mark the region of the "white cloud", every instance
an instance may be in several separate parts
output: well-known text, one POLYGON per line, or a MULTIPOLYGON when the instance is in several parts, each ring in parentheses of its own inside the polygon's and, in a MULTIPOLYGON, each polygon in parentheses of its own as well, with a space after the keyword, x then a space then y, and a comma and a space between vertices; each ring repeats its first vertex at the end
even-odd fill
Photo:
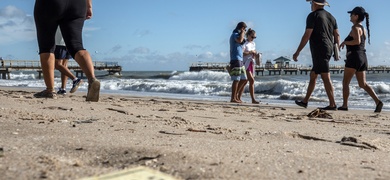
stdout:
POLYGON ((150 34, 151 32, 148 30, 141 30, 137 29, 134 33, 135 36, 140 37, 144 37, 150 34))
POLYGON ((0 10, 0 45, 3 45, 25 41, 30 41, 36 39, 36 35, 34 21, 32 16, 28 15, 23 11, 14 6, 6 6, 0 10))
POLYGON ((149 54, 150 53, 150 49, 145 47, 140 47, 136 48, 132 50, 130 50, 130 53, 141 54, 149 54))

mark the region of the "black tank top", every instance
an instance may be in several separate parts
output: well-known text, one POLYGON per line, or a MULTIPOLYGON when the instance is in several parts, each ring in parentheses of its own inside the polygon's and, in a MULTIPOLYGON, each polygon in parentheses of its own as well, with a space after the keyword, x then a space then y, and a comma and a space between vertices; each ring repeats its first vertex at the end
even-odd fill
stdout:
MULTIPOLYGON (((361 40, 360 44, 358 45, 347 45, 346 44, 347 52, 354 51, 365 51, 365 42, 366 38, 364 34, 365 33, 363 33, 360 38, 361 40)), ((352 36, 348 35, 345 39, 345 41, 349 41, 354 40, 352 36)))

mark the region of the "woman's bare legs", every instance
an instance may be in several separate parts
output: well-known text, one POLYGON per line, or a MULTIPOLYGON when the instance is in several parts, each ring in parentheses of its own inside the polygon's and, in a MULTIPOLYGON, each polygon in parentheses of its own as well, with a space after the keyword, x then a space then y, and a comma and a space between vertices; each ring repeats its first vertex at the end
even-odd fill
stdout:
POLYGON ((41 69, 42 67, 43 76, 46 87, 46 91, 50 92, 54 92, 54 75, 55 61, 55 57, 53 53, 41 53, 40 55, 41 69))
POLYGON ((81 68, 82 70, 85 74, 87 76, 89 85, 88 86, 88 90, 87 94, 86 101, 90 101, 97 102, 99 99, 100 87, 100 83, 96 78, 94 72, 94 68, 91 57, 87 50, 81 50, 77 52, 74 58, 81 68))
POLYGON ((254 104, 260 104, 258 103, 260 102, 256 101, 255 97, 254 88, 254 82, 255 82, 252 72, 247 70, 247 76, 249 83, 249 90, 251 97, 253 105, 254 104))
POLYGON ((380 102, 381 102, 377 96, 375 92, 366 82, 366 76, 365 71, 358 71, 360 72, 356 72, 356 77, 360 88, 363 88, 374 100, 377 106, 380 102))
POLYGON ((356 72, 357 71, 353 68, 351 68, 345 67, 344 72, 343 83, 342 81, 343 89, 343 105, 340 107, 344 108, 348 108, 348 101, 350 90, 349 86, 352 79, 352 78, 356 72))
POLYGON ((81 50, 77 52, 74 59, 78 63, 80 67, 87 77, 89 82, 93 79, 95 78, 94 72, 94 68, 91 57, 88 51, 86 50, 81 50))

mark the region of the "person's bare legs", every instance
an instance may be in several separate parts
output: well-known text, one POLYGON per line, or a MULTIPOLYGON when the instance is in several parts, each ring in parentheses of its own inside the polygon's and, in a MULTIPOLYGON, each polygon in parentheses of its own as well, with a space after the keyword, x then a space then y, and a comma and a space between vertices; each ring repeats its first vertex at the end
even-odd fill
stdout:
POLYGON ((255 82, 252 72, 247 70, 247 76, 249 83, 249 90, 253 105, 254 104, 258 104, 260 102, 256 101, 254 91, 254 82, 255 82))
POLYGON ((238 91, 236 99, 241 103, 242 102, 241 98, 245 88, 245 84, 246 85, 248 81, 246 80, 240 80, 238 84, 238 91))
POLYGON ((376 104, 377 105, 381 102, 377 96, 375 92, 366 82, 366 76, 365 71, 358 71, 360 72, 356 72, 356 77, 360 88, 362 88, 372 97, 376 104))
POLYGON ((327 73, 321 73, 321 77, 323 81, 325 89, 326 92, 329 100, 329 107, 336 107, 336 104, 334 98, 334 91, 332 83, 330 78, 330 74, 329 72, 327 73))
POLYGON ((97 102, 99 99, 100 87, 100 83, 96 78, 94 72, 94 68, 91 57, 87 50, 81 50, 77 52, 74 58, 81 68, 82 70, 85 74, 87 76, 89 85, 88 86, 88 90, 87 94, 86 101, 90 101, 97 102))
POLYGON ((235 80, 232 82, 232 85, 231 90, 232 88, 231 101, 229 102, 238 103, 240 102, 237 100, 238 87, 239 81, 235 80))
POLYGON ((351 68, 345 67, 344 72, 343 83, 342 81, 343 89, 343 105, 340 107, 344 108, 348 108, 348 101, 350 90, 349 86, 352 79, 356 71, 354 68, 351 68))
POLYGON ((55 57, 53 53, 41 53, 40 55, 40 59, 43 75, 44 80, 46 87, 46 91, 50 92, 54 92, 54 73, 55 61, 55 57))
POLYGON ((89 81, 89 82, 93 79, 95 78, 94 69, 94 68, 91 57, 88 51, 86 50, 81 50, 77 52, 74 59, 78 63, 80 67, 87 77, 89 81))
POLYGON ((56 59, 55 64, 55 69, 59 70, 61 73, 61 81, 62 83, 61 88, 64 89, 66 88, 66 85, 68 77, 73 80, 77 77, 73 75, 68 68, 68 59, 56 59))
POLYGON ((313 92, 316 85, 317 76, 319 76, 313 71, 311 71, 310 75, 310 79, 306 94, 306 95, 302 102, 304 103, 308 103, 309 100, 312 93, 313 92))
POLYGON ((246 80, 240 80, 238 86, 238 91, 236 99, 241 102, 242 102, 241 98, 243 93, 245 89, 245 87, 248 81, 246 80), (246 82, 243 82, 244 81, 246 82))

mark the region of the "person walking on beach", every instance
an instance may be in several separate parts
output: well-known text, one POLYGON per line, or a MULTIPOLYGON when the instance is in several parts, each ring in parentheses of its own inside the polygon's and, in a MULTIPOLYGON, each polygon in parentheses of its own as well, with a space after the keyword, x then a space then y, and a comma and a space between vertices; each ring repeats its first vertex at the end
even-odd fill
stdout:
POLYGON ((346 47, 347 50, 343 81, 343 105, 337 109, 347 111, 348 109, 349 85, 353 76, 355 75, 359 85, 359 87, 364 89, 374 100, 376 104, 376 108, 374 112, 381 112, 383 105, 382 101, 380 101, 375 92, 366 82, 366 72, 368 65, 365 46, 365 41, 368 36, 368 40, 369 44, 370 42, 369 15, 363 7, 355 7, 352 11, 348 11, 350 14, 350 20, 353 25, 351 30, 348 35, 345 39, 340 45, 340 49, 346 47), (362 24, 362 23, 366 18, 366 25, 368 34, 366 33, 362 24))
POLYGON ((40 58, 46 89, 33 95, 37 98, 51 98, 56 99, 57 97, 54 88, 54 75, 55 59, 54 55, 55 43, 55 36, 58 26, 60 27, 66 46, 69 52, 79 65, 88 78, 88 90, 86 98, 86 101, 92 101, 97 102, 99 99, 100 87, 100 83, 96 78, 94 72, 94 68, 91 57, 88 51, 83 48, 82 31, 84 24, 84 20, 92 18, 92 0, 35 0, 34 16, 36 27, 40 58))
POLYGON ((240 90, 244 88, 246 83, 247 83, 247 78, 245 68, 243 62, 243 47, 246 30, 247 25, 243 22, 239 22, 236 27, 233 31, 229 41, 230 45, 230 69, 231 69, 229 73, 231 77, 232 83, 232 87, 231 102, 236 103, 242 103, 242 102, 239 98, 239 94, 240 90))
POLYGON ((61 94, 65 95, 66 93, 66 85, 68 77, 72 79, 73 81, 73 85, 70 91, 70 93, 74 93, 82 82, 82 80, 73 75, 68 68, 68 61, 71 57, 69 53, 66 48, 61 32, 59 28, 57 28, 57 30, 55 38, 56 45, 54 53, 55 55, 55 69, 58 69, 61 73, 61 87, 57 93, 57 94, 61 94))
MULTIPOLYGON (((254 91, 254 84, 255 80, 254 78, 255 62, 256 64, 255 59, 257 55, 256 46, 254 39, 256 39, 256 33, 253 29, 249 28, 246 34, 246 41, 244 45, 243 58, 243 62, 246 70, 247 78, 247 83, 249 80, 249 90, 253 105, 254 104, 259 104, 259 101, 256 101, 254 91)), ((240 101, 245 88, 241 88, 239 94, 239 99, 240 101)))
MULTIPOLYGON (((323 7, 330 4, 325 0, 310 0, 312 12, 308 16, 306 22, 306 28, 305 32, 297 49, 293 56, 294 61, 298 61, 298 57, 300 53, 310 39, 310 48, 312 57, 312 61, 313 65, 310 75, 310 79, 305 98, 301 101, 296 100, 295 103, 302 107, 307 108, 309 99, 311 95, 314 90, 316 83, 317 77, 319 73, 323 81, 324 85, 329 101, 329 106, 323 108, 321 109, 328 110, 337 110, 336 104, 334 98, 334 91, 330 76, 329 66, 329 62, 332 55, 335 44, 339 45, 340 38, 337 24, 336 19, 328 12, 323 7)), ((338 60, 338 57, 335 57, 335 60, 338 60)))

